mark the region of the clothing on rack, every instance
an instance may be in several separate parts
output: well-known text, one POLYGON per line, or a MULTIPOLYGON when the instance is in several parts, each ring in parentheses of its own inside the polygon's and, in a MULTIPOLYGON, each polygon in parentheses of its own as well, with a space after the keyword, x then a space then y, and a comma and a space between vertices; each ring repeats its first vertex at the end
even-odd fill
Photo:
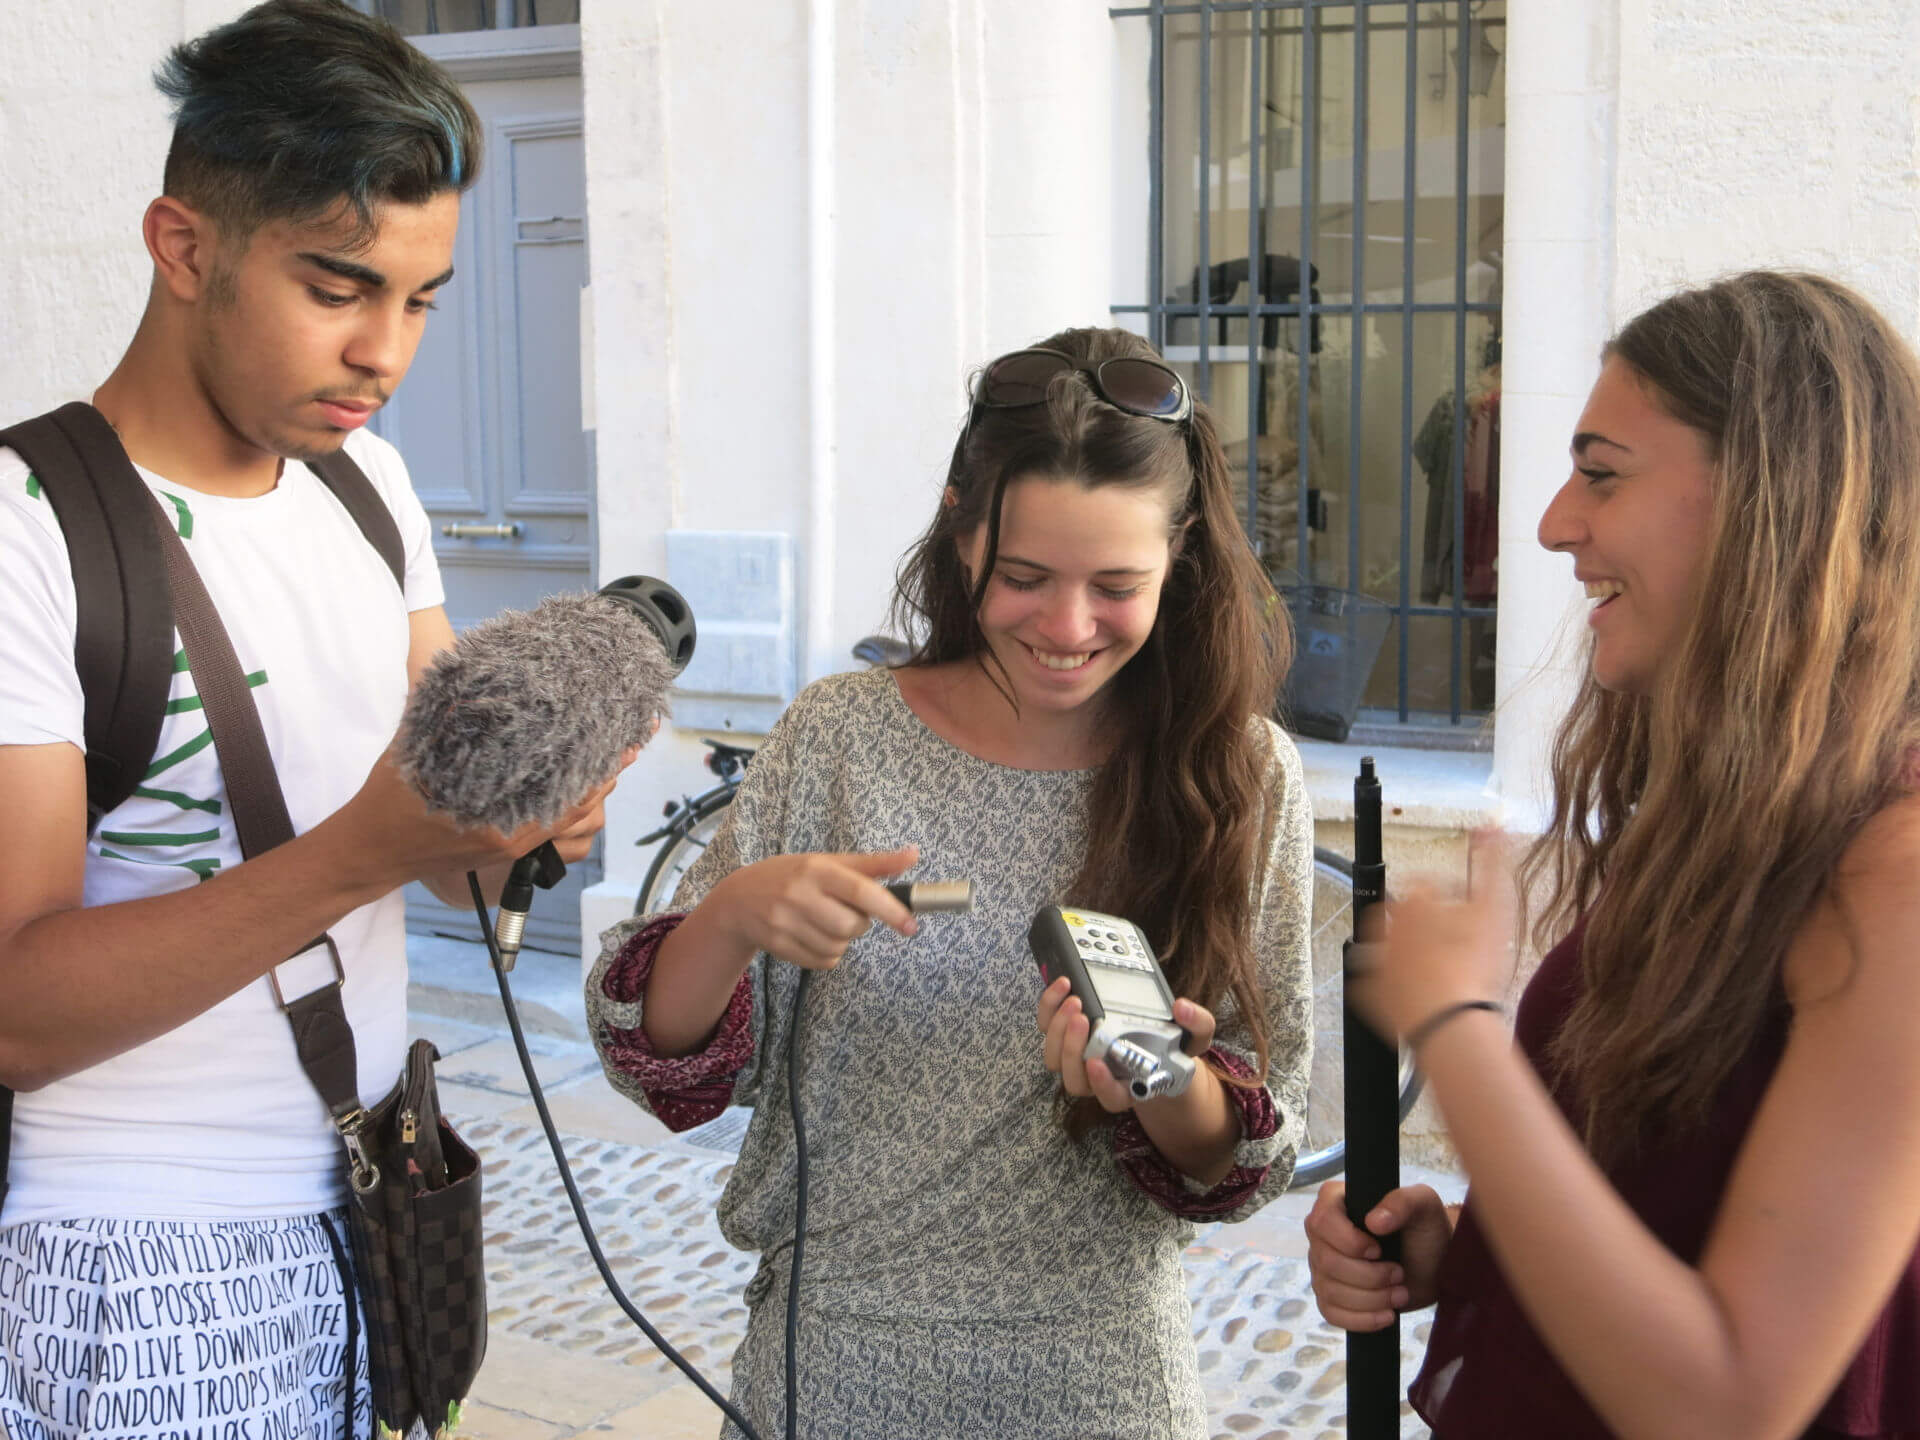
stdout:
MULTIPOLYGON (((1302 451, 1300 431, 1300 358, 1282 351, 1264 362, 1261 381, 1264 390, 1263 429, 1256 442, 1256 512, 1252 536, 1270 574, 1307 573, 1311 555, 1300 554, 1300 494, 1302 451)), ((1325 486, 1323 417, 1318 366, 1307 364, 1307 422, 1305 458, 1309 486, 1325 486)), ((1247 441, 1239 440, 1225 446, 1234 489, 1235 513, 1244 519, 1247 513, 1247 441)))
MULTIPOLYGON (((1463 539, 1461 599, 1469 605, 1491 605, 1497 594, 1499 482, 1499 379, 1497 366, 1483 376, 1465 404, 1467 431, 1462 470, 1463 539)), ((1454 542, 1454 472, 1453 468, 1455 396, 1451 390, 1438 397, 1413 443, 1412 454, 1428 478, 1428 491, 1423 544, 1420 594, 1423 602, 1434 605, 1453 592, 1454 542)))
POLYGON ((1497 599, 1500 422, 1500 396, 1497 389, 1485 397, 1473 408, 1464 460, 1463 488, 1464 536, 1462 593, 1467 604, 1490 605, 1497 599))

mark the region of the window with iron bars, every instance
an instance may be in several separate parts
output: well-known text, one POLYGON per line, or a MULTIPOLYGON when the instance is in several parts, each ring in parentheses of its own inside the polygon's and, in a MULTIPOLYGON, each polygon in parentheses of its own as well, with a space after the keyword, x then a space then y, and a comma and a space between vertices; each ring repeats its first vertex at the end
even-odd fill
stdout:
POLYGON ((1310 615, 1337 612, 1366 619, 1329 645, 1356 643, 1347 684, 1362 728, 1405 743, 1484 744, 1491 705, 1497 585, 1505 0, 1201 0, 1112 6, 1117 38, 1116 320, 1152 340, 1213 409, 1237 472, 1249 535, 1294 610, 1303 646, 1315 644, 1310 615))
POLYGON ((356 9, 392 23, 403 35, 420 36, 579 23, 581 0, 351 0, 356 9))

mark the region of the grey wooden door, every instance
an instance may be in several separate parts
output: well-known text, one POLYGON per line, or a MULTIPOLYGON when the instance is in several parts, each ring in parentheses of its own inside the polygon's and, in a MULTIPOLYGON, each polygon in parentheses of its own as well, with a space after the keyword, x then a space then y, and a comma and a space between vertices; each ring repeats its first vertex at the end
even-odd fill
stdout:
MULTIPOLYGON (((463 199, 453 283, 443 291, 410 374, 375 427, 400 448, 434 527, 449 616, 457 631, 504 608, 527 609, 548 593, 592 587, 594 478, 591 437, 582 431, 580 311, 587 270, 582 106, 576 50, 571 74, 462 79, 484 126, 486 152, 480 179, 463 199)), ((527 929, 528 944, 571 952, 579 948, 579 890, 601 877, 598 851, 553 891, 539 896, 527 929)), ((408 928, 472 938, 476 932, 471 910, 450 910, 417 885, 408 888, 408 928)))

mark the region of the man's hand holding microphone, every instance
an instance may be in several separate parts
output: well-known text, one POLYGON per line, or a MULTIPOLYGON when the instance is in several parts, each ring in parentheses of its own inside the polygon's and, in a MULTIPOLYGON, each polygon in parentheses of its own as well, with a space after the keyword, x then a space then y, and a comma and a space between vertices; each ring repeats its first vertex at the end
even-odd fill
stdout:
POLYGON ((695 629, 684 600, 662 582, 630 576, 591 595, 552 596, 530 612, 509 611, 469 629, 425 669, 412 690, 399 734, 355 797, 335 818, 353 829, 367 867, 391 878, 446 880, 468 871, 496 873, 549 845, 560 868, 584 858, 604 823, 604 799, 667 714, 667 689, 692 652, 695 629))

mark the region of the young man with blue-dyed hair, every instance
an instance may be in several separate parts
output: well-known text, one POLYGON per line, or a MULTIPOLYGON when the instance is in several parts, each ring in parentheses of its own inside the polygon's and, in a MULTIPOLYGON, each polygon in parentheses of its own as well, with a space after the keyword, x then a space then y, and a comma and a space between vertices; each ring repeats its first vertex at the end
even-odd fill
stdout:
POLYGON ((267 975, 324 931, 338 943, 363 1105, 379 1100, 398 1076, 405 1042, 406 978, 400 885, 421 878, 452 896, 465 869, 495 867, 555 832, 567 859, 581 857, 601 821, 598 792, 551 832, 462 831, 433 815, 383 758, 413 676, 451 638, 427 520, 396 451, 361 428, 403 379, 452 262, 460 199, 481 161, 477 118, 450 78, 391 29, 334 0, 272 0, 174 51, 157 76, 177 115, 162 193, 143 215, 154 282, 125 357, 92 396, 184 543, 248 675, 296 838, 243 864, 225 780, 180 640, 159 743, 141 784, 90 831, 75 581, 63 529, 39 480, 17 453, 0 448, 0 610, 8 638, 0 678, 0 873, 0 1082, 16 1091, 9 1191, 0 1210, 0 1429, 14 1440, 90 1435, 366 1435, 370 1417, 347 1260, 341 1140, 299 1062, 267 975), (405 553, 396 576, 311 465, 345 447, 393 518, 405 553))

